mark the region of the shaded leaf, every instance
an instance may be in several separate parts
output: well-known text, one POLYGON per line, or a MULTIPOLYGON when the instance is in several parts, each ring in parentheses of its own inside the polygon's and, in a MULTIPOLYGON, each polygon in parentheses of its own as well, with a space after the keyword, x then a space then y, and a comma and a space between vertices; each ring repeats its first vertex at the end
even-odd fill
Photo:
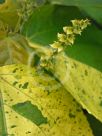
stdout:
POLYGON ((79 6, 97 6, 102 3, 102 1, 100 0, 89 0, 91 1, 83 0, 84 1, 78 0, 74 0, 70 1, 64 0, 50 0, 48 1, 54 4, 60 4, 70 6, 74 6, 72 5, 79 6))
POLYGON ((6 1, 4 0, 0 0, 0 4, 4 3, 6 1))
POLYGON ((30 16, 35 7, 37 7, 38 6, 36 1, 34 0, 26 0, 28 1, 22 0, 23 1, 17 0, 4 0, 6 1, 2 4, 0 4, 0 38, 2 38, 11 34, 12 33, 14 34, 19 32, 19 34, 21 30, 24 23, 24 22, 28 21, 27 20, 30 16))
POLYGON ((3 26, 6 30, 6 31, 10 30, 8 31, 13 31, 15 28, 18 22, 19 18, 18 13, 18 9, 20 8, 17 2, 17 0, 15 1, 11 0, 7 0, 2 4, 0 4, 0 20, 3 24, 2 28, 3 26))
POLYGON ((87 121, 82 111, 80 106, 66 90, 53 78, 49 76, 42 71, 36 71, 34 68, 32 69, 26 66, 22 65, 13 65, 9 66, 5 66, 0 68, 0 88, 2 93, 6 122, 8 134, 22 135, 37 136, 53 136, 53 135, 57 136, 61 135, 62 136, 80 136, 84 135, 91 136, 92 134, 87 121), (25 83, 29 83, 28 84, 25 89, 23 87, 25 83), (41 122, 38 121, 40 120, 41 122))
POLYGON ((102 18, 101 14, 102 12, 102 1, 100 0, 89 0, 91 1, 87 0, 82 0, 84 1, 80 0, 70 0, 72 1, 64 0, 49 0, 50 3, 55 4, 63 5, 68 6, 76 6, 83 12, 87 13, 87 15, 88 15, 102 25, 102 20, 101 22, 102 18))
POLYGON ((24 38, 23 36, 17 34, 17 35, 5 38, 0 41, 0 66, 6 65, 8 64, 12 64, 19 63, 28 64, 29 59, 31 51, 31 49, 32 48, 28 47, 28 43, 27 42, 24 38))
POLYGON ((92 129, 95 136, 101 136, 102 132, 102 123, 95 118, 91 115, 87 113, 86 116, 87 114, 87 118, 90 124, 92 129))

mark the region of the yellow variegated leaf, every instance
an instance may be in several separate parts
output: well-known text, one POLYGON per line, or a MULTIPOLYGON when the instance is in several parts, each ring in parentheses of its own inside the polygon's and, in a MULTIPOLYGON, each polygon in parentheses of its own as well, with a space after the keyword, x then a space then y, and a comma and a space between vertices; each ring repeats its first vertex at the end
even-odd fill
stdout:
POLYGON ((70 92, 75 99, 90 113, 94 115, 95 117, 101 121, 102 121, 102 73, 99 71, 89 66, 75 60, 66 56, 63 54, 58 54, 60 55, 56 56, 53 70, 52 70, 55 74, 55 75, 60 81, 64 86, 68 92, 70 92))
POLYGON ((2 106, 4 110, 3 111, 5 118, 6 129, 8 134, 8 135, 23 136, 76 136, 91 136, 93 135, 90 128, 85 116, 84 115, 80 106, 66 90, 53 78, 48 75, 42 71, 36 71, 34 68, 32 69, 26 66, 22 65, 11 65, 9 66, 5 66, 0 68, 0 88, 2 96, 2 102, 3 100, 2 106))

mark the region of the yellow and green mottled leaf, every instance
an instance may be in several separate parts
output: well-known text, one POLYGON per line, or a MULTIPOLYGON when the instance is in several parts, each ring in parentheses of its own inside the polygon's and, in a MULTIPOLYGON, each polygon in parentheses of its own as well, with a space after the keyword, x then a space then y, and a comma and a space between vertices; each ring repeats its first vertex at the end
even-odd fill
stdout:
POLYGON ((93 135, 90 128, 85 116, 84 115, 80 106, 66 90, 53 78, 48 75, 42 71, 36 71, 36 69, 32 68, 32 69, 26 66, 22 65, 11 65, 9 66, 4 66, 0 68, 0 88, 2 95, 5 118, 5 120, 7 129, 7 133, 10 135, 21 136, 58 136, 91 136, 93 135))
POLYGON ((61 82, 64 86, 68 92, 70 92, 75 99, 90 113, 95 116, 95 117, 101 121, 102 121, 102 73, 99 71, 89 66, 75 60, 66 56, 63 54, 59 54, 55 59, 54 67, 52 71, 56 74, 55 75, 61 82))

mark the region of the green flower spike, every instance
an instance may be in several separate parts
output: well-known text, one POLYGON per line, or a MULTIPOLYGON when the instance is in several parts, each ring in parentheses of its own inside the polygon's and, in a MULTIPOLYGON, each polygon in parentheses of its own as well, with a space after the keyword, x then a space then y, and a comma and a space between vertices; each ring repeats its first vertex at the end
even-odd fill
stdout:
POLYGON ((41 57, 41 66, 49 66, 47 65, 51 62, 50 59, 51 61, 53 57, 60 52, 64 51, 65 48, 70 45, 70 46, 74 44, 75 38, 75 36, 79 34, 80 36, 82 32, 89 24, 90 26, 90 21, 87 19, 83 20, 83 19, 81 20, 71 20, 72 26, 67 26, 63 27, 63 31, 65 32, 61 33, 58 33, 57 35, 57 39, 59 40, 53 42, 55 43, 51 44, 50 43, 51 51, 51 56, 43 57, 41 57))

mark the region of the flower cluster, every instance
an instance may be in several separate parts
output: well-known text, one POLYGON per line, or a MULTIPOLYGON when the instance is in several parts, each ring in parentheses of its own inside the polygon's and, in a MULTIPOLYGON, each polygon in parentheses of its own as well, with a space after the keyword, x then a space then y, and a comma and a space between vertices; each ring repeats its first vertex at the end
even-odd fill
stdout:
POLYGON ((79 34, 80 36, 81 34, 81 33, 89 24, 90 26, 90 21, 87 19, 83 20, 83 19, 81 20, 71 20, 72 26, 67 26, 63 27, 63 30, 64 32, 60 34, 59 32, 57 35, 57 41, 56 41, 52 44, 50 44, 50 55, 46 56, 42 56, 41 59, 41 61, 40 66, 44 67, 48 67, 51 63, 51 60, 53 60, 54 56, 60 52, 62 52, 66 47, 70 45, 70 46, 74 44, 75 38, 75 36, 79 34))
POLYGON ((50 46, 55 49, 59 52, 63 51, 64 48, 69 45, 73 45, 75 40, 75 35, 79 34, 80 36, 81 34, 81 33, 87 26, 87 25, 91 24, 90 23, 88 19, 84 20, 83 19, 81 20, 72 20, 71 23, 72 21, 72 26, 67 26, 63 27, 63 29, 64 33, 58 33, 57 38, 58 36, 58 40, 56 41, 52 44, 50 46))
POLYGON ((22 28, 25 22, 26 22, 33 12, 35 7, 36 7, 36 4, 34 0, 21 0, 23 1, 19 0, 17 1, 20 7, 20 8, 17 9, 17 13, 19 17, 19 21, 18 25, 19 25, 17 29, 18 32, 19 30, 20 29, 20 32, 22 28), (19 28, 19 27, 20 27, 21 28, 19 28))

